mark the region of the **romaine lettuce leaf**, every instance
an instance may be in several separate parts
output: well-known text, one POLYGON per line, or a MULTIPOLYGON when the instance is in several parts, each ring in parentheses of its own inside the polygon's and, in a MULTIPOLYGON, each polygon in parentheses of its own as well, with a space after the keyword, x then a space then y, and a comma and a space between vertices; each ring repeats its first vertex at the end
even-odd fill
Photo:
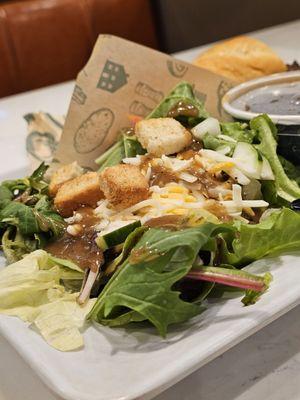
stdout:
POLYGON ((300 188, 296 181, 289 179, 283 167, 277 154, 277 143, 275 138, 276 134, 276 127, 267 115, 261 115, 251 120, 250 125, 256 132, 260 143, 256 147, 259 151, 269 162, 275 177, 275 185, 278 196, 287 201, 290 202, 300 197, 300 188))
POLYGON ((234 222, 235 231, 233 231, 229 234, 224 234, 223 236, 226 242, 226 246, 223 250, 223 262, 237 266, 242 266, 267 256, 273 256, 294 251, 300 250, 300 214, 287 208, 283 208, 275 211, 264 220, 257 224, 248 224, 238 221, 234 222))
POLYGON ((25 321, 34 325, 49 344, 58 349, 63 351, 67 351, 77 349, 83 345, 83 340, 79 330, 83 325, 87 314, 90 310, 95 300, 90 300, 84 307, 80 306, 76 303, 76 298, 79 293, 73 293, 67 292, 61 281, 64 279, 83 279, 83 273, 75 264, 69 263, 64 260, 56 259, 50 256, 43 250, 38 250, 26 256, 21 260, 8 266, 0 271, 0 313, 18 317, 25 321))
POLYGON ((198 305, 185 302, 180 299, 179 292, 172 290, 173 284, 188 273, 201 247, 218 231, 220 226, 209 223, 205 223, 197 227, 174 231, 150 228, 142 237, 133 249, 130 255, 114 274, 99 296, 94 307, 89 315, 90 319, 105 325, 113 326, 139 320, 149 320, 157 329, 161 336, 166 336, 168 325, 184 321, 198 314, 202 310, 198 305))

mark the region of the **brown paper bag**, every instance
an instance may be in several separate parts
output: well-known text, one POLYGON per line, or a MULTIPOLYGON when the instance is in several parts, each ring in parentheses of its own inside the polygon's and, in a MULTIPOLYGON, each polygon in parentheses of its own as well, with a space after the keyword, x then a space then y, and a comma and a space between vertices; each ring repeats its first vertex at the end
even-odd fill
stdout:
POLYGON ((188 63, 176 60, 170 56, 126 40, 108 35, 100 35, 97 41, 90 59, 85 67, 78 75, 63 132, 55 157, 56 162, 67 163, 77 160, 81 166, 93 169, 97 168, 94 160, 106 150, 115 141, 120 129, 132 125, 137 118, 145 117, 179 81, 185 80, 194 85, 196 96, 205 103, 205 107, 211 115, 223 120, 229 117, 222 112, 221 99, 226 91, 234 84, 227 79, 188 63))

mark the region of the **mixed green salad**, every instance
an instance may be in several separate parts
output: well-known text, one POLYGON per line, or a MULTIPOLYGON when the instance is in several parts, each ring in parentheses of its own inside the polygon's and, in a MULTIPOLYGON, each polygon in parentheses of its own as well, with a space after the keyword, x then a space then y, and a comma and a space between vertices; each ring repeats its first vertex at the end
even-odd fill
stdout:
POLYGON ((8 265, 0 271, 0 313, 18 317, 35 326, 48 343, 57 349, 67 352, 83 346, 82 329, 88 321, 112 327, 118 327, 139 322, 138 327, 151 323, 164 338, 170 325, 180 323, 203 313, 207 298, 221 295, 219 289, 241 291, 243 306, 252 305, 267 291, 272 280, 271 274, 257 275, 247 272, 244 267, 261 258, 292 252, 300 249, 300 175, 299 168, 277 154, 277 133, 275 126, 267 115, 260 115, 249 122, 221 122, 209 116, 203 105, 196 97, 190 84, 182 81, 145 119, 138 121, 134 127, 121 132, 118 141, 96 160, 99 170, 95 172, 85 171, 75 163, 60 167, 46 180, 47 166, 43 164, 29 177, 1 182, 0 188, 0 230, 1 246, 8 265))

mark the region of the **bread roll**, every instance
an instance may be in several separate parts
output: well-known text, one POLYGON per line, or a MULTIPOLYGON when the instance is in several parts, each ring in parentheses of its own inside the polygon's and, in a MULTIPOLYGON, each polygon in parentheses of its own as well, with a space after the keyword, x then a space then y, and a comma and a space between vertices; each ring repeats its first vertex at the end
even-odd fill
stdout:
POLYGON ((239 82, 245 81, 274 73, 286 71, 286 66, 282 60, 264 43, 251 37, 239 36, 215 45, 202 53, 194 60, 194 64, 205 69, 239 82))

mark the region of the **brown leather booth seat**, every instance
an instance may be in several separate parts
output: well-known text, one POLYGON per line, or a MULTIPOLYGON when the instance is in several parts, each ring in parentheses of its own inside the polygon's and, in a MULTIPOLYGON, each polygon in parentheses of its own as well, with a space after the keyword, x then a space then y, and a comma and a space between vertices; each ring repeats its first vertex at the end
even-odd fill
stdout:
POLYGON ((107 33, 117 35, 153 47, 157 47, 157 41, 154 21, 150 1, 141 0, 31 0, 25 1, 0 3, 0 97, 64 81, 75 78, 77 74, 87 61, 99 33, 107 33))

